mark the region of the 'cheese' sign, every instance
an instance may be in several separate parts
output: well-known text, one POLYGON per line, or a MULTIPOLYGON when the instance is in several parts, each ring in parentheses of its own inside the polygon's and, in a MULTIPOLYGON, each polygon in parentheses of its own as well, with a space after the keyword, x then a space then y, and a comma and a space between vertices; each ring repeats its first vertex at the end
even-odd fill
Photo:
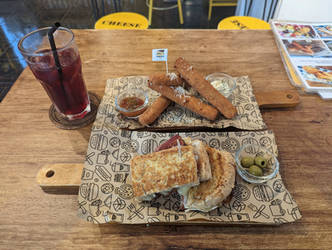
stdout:
POLYGON ((98 20, 95 24, 95 29, 147 29, 148 27, 148 20, 144 16, 137 13, 125 12, 119 12, 111 14, 110 14, 103 17, 98 20))

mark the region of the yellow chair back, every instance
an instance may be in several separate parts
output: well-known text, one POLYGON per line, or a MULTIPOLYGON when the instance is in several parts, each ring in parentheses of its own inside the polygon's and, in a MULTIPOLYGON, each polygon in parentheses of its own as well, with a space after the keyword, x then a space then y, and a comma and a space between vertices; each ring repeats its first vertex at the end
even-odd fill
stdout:
POLYGON ((224 19, 219 22, 218 26, 218 30, 233 29, 270 29, 270 24, 260 19, 248 16, 233 16, 224 19))
POLYGON ((239 1, 236 0, 209 0, 209 8, 208 19, 210 22, 212 13, 212 7, 218 7, 233 6, 237 6, 237 2, 239 1))
POLYGON ((95 29, 147 29, 148 27, 148 21, 146 17, 142 15, 136 13, 128 12, 118 12, 116 13, 110 14, 100 18, 95 24, 95 29))

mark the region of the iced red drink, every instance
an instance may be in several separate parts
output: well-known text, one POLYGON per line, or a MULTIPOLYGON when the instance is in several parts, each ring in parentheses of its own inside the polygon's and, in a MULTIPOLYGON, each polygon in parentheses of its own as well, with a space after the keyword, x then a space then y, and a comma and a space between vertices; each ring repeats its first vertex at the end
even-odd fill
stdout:
POLYGON ((38 30, 27 35, 19 41, 19 47, 27 62, 31 70, 35 76, 40 82, 58 111, 59 112, 70 120, 82 118, 90 111, 90 104, 82 73, 82 67, 79 53, 73 39, 73 33, 69 30, 61 27, 56 32, 54 37, 57 47, 57 52, 61 68, 61 72, 57 69, 52 51, 47 42, 47 37, 42 33, 47 34, 48 28, 41 29, 42 34, 38 36, 37 35, 38 30), (36 48, 29 49, 24 47, 29 47, 29 44, 33 42, 37 44, 35 39, 39 39, 42 38, 39 44, 36 48), (31 41, 28 42, 29 36, 31 41))

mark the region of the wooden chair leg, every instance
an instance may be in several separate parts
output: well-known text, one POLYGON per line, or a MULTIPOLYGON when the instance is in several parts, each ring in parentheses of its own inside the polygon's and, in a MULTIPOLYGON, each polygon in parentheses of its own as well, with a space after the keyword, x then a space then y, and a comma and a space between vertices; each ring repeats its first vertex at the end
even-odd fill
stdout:
POLYGON ((209 0, 209 8, 208 19, 210 22, 211 18, 212 10, 213 0, 209 0))
POLYGON ((152 16, 153 4, 153 0, 150 0, 149 3, 149 26, 151 26, 152 20, 152 16))
POLYGON ((179 13, 180 23, 183 24, 184 23, 183 18, 182 5, 181 0, 178 0, 178 9, 179 13))

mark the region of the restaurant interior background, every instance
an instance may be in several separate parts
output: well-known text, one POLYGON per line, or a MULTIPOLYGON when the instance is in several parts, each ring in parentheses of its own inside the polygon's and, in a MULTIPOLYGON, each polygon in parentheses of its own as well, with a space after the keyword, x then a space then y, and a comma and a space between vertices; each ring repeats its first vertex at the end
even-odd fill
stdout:
MULTIPOLYGON (((73 29, 93 29, 96 21, 105 14, 124 11, 138 13, 148 17, 148 5, 146 0, 0 0, 0 103, 26 65, 25 61, 17 49, 17 43, 21 37, 35 29, 42 27, 49 26, 58 21, 64 26, 73 29)), ((268 21, 272 18, 287 19, 309 21, 331 21, 327 6, 329 0, 313 0, 301 1, 306 5, 300 4, 301 0, 290 0, 286 1, 270 0, 217 0, 223 2, 236 2, 235 6, 231 6, 213 7, 211 20, 208 20, 209 0, 182 0, 184 23, 181 25, 179 21, 177 8, 170 9, 165 11, 153 11, 153 21, 149 28, 170 29, 216 29, 219 22, 226 17, 235 16, 253 16, 268 21), (294 6, 298 10, 294 13, 294 6)), ((176 5, 177 0, 154 0, 154 7, 161 8, 165 8, 176 5)))

